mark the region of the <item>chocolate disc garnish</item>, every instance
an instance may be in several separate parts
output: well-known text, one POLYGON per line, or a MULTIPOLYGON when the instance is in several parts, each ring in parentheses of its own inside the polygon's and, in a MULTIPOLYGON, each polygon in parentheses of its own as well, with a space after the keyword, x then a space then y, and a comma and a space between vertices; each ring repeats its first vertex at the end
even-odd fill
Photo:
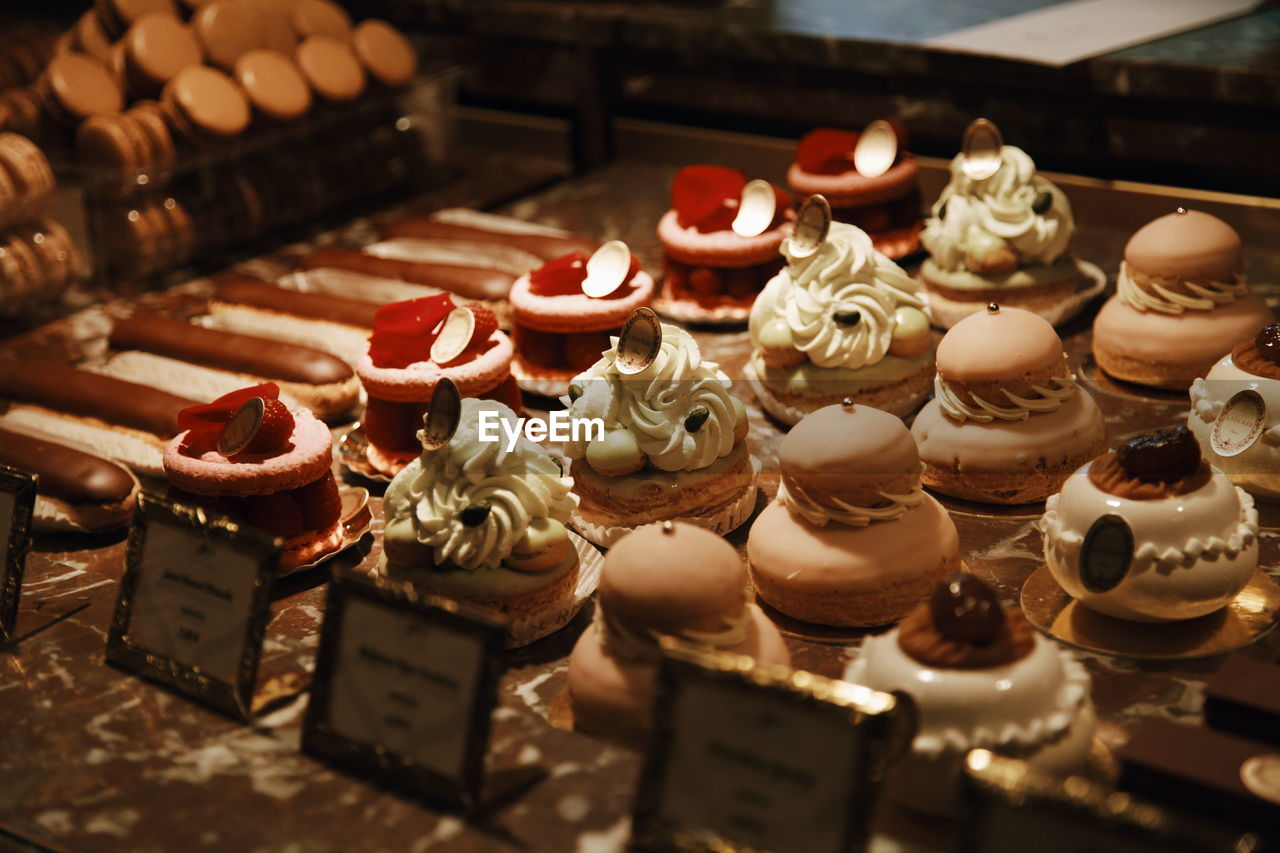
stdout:
POLYGON ((461 415, 461 397, 456 384, 450 378, 443 378, 435 387, 427 412, 423 418, 424 427, 418 435, 424 448, 430 450, 437 449, 447 444, 457 429, 461 415))
POLYGON ((973 575, 958 573, 936 587, 930 599, 930 617, 936 629, 943 637, 969 643, 985 644, 994 641, 999 635, 1005 624, 1004 613, 995 592, 990 585, 973 575))
POLYGON ((1102 593, 1112 590, 1122 582, 1126 575, 1132 559, 1134 550, 1134 535, 1126 520, 1119 515, 1109 514, 1097 519, 1085 535, 1079 556, 1079 571, 1081 582, 1089 592, 1102 593))
POLYGON ((1267 420, 1267 409, 1264 399, 1255 391, 1247 389, 1235 394, 1227 401, 1215 422, 1210 435, 1210 446, 1221 457, 1232 457, 1247 451, 1263 433, 1267 420))
POLYGON ((612 293, 626 281, 631 265, 631 252, 625 243, 619 240, 613 240, 601 246, 585 263, 586 275, 581 285, 582 292, 589 297, 602 298, 612 293))
POLYGON ((1001 167, 1003 142, 1000 132, 994 123, 984 118, 979 118, 971 122, 965 132, 962 147, 963 157, 961 168, 966 177, 973 180, 981 180, 991 177, 1001 167))
POLYGON ((241 405, 224 425, 219 435, 217 445, 218 452, 226 458, 241 452, 250 444, 260 428, 265 412, 265 401, 260 397, 253 397, 241 405))
POLYGON ((771 183, 760 179, 755 179, 746 184, 743 188, 737 213, 731 227, 736 235, 747 238, 758 236, 768 229, 776 214, 777 198, 771 183))
POLYGON ((826 198, 819 194, 813 194, 805 201, 799 210, 798 217, 789 240, 791 254, 801 258, 810 256, 820 247, 825 240, 829 231, 832 219, 830 206, 826 198))
POLYGON ((456 308, 446 316, 439 333, 430 350, 430 359, 438 365, 448 364, 462 354, 470 343, 475 330, 475 313, 465 308, 456 308))
POLYGON ((654 362, 661 348, 662 334, 658 316, 650 308, 643 307, 635 309, 621 329, 616 349, 615 364, 619 372, 625 375, 633 375, 641 372, 654 362))
POLYGON ((897 133, 889 122, 884 120, 876 120, 867 125, 860 136, 853 152, 853 161, 858 173, 865 177, 877 177, 888 171, 897 159, 899 144, 897 133))

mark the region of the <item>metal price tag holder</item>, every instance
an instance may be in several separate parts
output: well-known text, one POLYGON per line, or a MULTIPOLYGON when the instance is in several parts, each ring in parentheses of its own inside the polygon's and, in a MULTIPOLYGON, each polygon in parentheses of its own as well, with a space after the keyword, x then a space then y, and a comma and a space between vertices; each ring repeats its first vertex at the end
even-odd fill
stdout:
POLYGON ((37 490, 36 478, 30 473, 0 464, 0 644, 14 639, 21 588, 27 555, 30 547, 30 530, 37 490))
POLYGON ((915 706, 906 695, 881 693, 865 687, 775 665, 760 664, 748 656, 718 652, 663 637, 654 725, 633 810, 633 844, 643 850, 798 853, 840 853, 864 849, 877 786, 887 767, 907 750, 916 730, 915 706))
POLYGON ((1178 853, 1250 853, 1264 849, 1255 835, 1233 831, 1153 804, 1079 776, 1061 779, 1036 770, 1025 762, 978 749, 967 754, 964 770, 964 788, 968 806, 960 834, 959 853, 996 853, 1033 849, 1039 853, 1178 853))
POLYGON ((309 754, 346 770, 371 777, 411 797, 469 813, 481 807, 491 717, 498 700, 498 685, 506 628, 499 620, 466 609, 450 599, 419 595, 409 584, 391 582, 351 572, 336 572, 328 588, 315 674, 303 727, 302 749, 309 754))
POLYGON ((110 663, 164 685, 242 722, 251 718, 258 667, 282 543, 255 528, 143 492, 129 532, 124 571, 107 642, 106 659, 110 663))

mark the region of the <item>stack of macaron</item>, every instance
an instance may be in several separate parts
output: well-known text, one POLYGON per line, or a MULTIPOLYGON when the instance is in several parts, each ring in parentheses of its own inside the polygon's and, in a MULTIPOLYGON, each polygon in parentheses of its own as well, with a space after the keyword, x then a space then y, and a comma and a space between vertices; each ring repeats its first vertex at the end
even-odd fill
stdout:
POLYGON ((662 292, 654 304, 659 312, 674 319, 697 323, 740 323, 746 320, 754 299, 783 263, 778 250, 795 217, 788 192, 759 179, 748 182, 739 170, 710 165, 684 167, 671 182, 672 207, 659 221, 657 231, 664 250, 662 292))
POLYGON ((507 335, 498 330, 493 312, 475 302, 459 308, 448 293, 384 306, 377 310, 367 352, 358 361, 357 372, 369 399, 361 422, 368 441, 368 463, 387 476, 396 474, 422 452, 418 432, 439 383, 447 378, 453 382, 463 397, 481 397, 498 401, 516 411, 522 407, 521 395, 510 372, 512 345, 507 335))
POLYGON ((921 199, 918 184, 919 164, 906 150, 906 131, 899 122, 878 120, 871 123, 860 133, 841 129, 819 128, 807 134, 800 140, 787 176, 789 186, 801 198, 816 194, 827 197, 835 220, 856 226, 870 235, 877 250, 896 260, 918 249, 921 223, 921 199))
POLYGON ((13 133, 0 133, 0 317, 20 316, 58 299, 81 274, 80 255, 66 229, 57 221, 43 214, 56 186, 53 171, 43 152, 26 137, 13 133))
POLYGON ((160 180, 175 159, 175 144, 167 122, 157 102, 148 100, 138 102, 124 112, 95 114, 82 122, 75 133, 77 160, 85 172, 86 183, 91 191, 125 195, 144 190, 160 180))

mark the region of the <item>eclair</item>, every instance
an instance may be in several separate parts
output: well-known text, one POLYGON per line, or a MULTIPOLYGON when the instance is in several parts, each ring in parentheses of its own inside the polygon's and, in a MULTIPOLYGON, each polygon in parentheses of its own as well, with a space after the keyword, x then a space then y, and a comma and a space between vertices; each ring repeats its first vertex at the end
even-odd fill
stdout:
POLYGON ((181 320, 155 315, 141 315, 117 322, 108 339, 114 353, 103 371, 110 375, 167 390, 212 399, 249 384, 274 381, 288 399, 324 418, 353 409, 359 398, 359 384, 352 367, 335 356, 310 347, 194 325, 181 320))
POLYGON ((324 350, 353 366, 367 349, 367 341, 378 305, 361 300, 317 293, 306 293, 285 289, 263 281, 243 276, 232 276, 221 282, 209 303, 208 309, 216 327, 229 331, 272 338, 324 350))
POLYGON ((32 473, 37 477, 37 492, 32 527, 35 531, 80 532, 99 532, 124 525, 130 520, 138 492, 138 482, 127 469, 110 461, 70 446, 27 434, 0 429, 0 463, 32 473))
MULTIPOLYGON (((464 262, 457 250, 412 247, 403 253, 392 251, 382 254, 354 249, 326 247, 302 259, 300 265, 305 269, 330 267, 351 270, 373 276, 397 280, 451 292, 466 301, 496 302, 505 300, 512 284, 519 275, 486 265, 464 262)), ((359 297, 358 290, 351 295, 359 297)))
POLYGON ((178 413, 198 402, 158 389, 76 368, 59 361, 39 359, 23 361, 11 360, 0 365, 0 397, 10 402, 0 421, 1 427, 85 445, 101 455, 129 466, 137 473, 155 476, 163 475, 162 456, 166 441, 178 431, 178 413))
POLYGON ((473 243, 495 244, 513 247, 532 254, 543 260, 549 260, 574 251, 594 252, 600 246, 593 241, 576 237, 566 231, 510 218, 459 208, 437 211, 429 217, 411 217, 382 227, 383 238, 406 238, 467 241, 473 243))

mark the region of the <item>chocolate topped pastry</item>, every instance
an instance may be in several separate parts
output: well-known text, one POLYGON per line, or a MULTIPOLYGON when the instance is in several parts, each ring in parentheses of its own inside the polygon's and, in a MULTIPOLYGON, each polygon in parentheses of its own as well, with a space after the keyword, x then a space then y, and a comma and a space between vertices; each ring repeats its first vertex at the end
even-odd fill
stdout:
POLYGON ((996 639, 1004 625, 1003 609, 991 587, 972 575, 958 572, 945 582, 937 586, 930 599, 929 605, 931 618, 941 634, 952 639, 986 645, 996 639))
POLYGON ((1209 475, 1209 466, 1203 462, 1198 444, 1185 425, 1145 434, 1131 439, 1117 451, 1105 454, 1090 464, 1089 480, 1104 493, 1136 500, 1152 500, 1188 493, 1203 486, 1209 475))
POLYGON ((1031 652, 1034 631, 1018 609, 1004 610, 991 586, 973 575, 957 573, 936 588, 928 603, 920 606, 907 616, 900 627, 898 641, 902 651, 921 664, 951 669, 979 669, 1007 665, 1022 659, 1031 652))

